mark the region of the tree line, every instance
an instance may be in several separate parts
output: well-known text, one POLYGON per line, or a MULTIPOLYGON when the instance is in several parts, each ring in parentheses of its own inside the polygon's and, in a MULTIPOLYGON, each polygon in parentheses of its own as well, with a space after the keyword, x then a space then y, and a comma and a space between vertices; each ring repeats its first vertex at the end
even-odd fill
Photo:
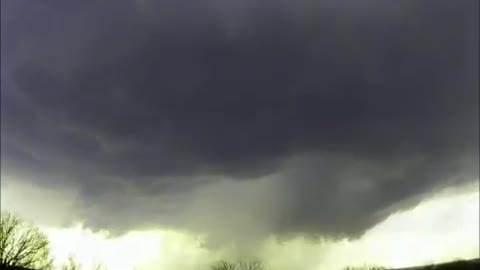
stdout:
MULTIPOLYGON (((26 222, 14 214, 2 211, 0 221, 0 270, 4 269, 19 270, 53 270, 54 268, 50 252, 50 243, 47 236, 36 226, 26 222)), ((221 261, 212 265, 210 270, 263 270, 263 264, 259 261, 255 260, 250 262, 238 262, 221 261)), ((70 256, 67 261, 61 266, 61 270, 79 270, 84 268, 70 256)), ((106 270, 106 267, 100 264, 96 264, 90 270, 106 270)))
MULTIPOLYGON (((2 212, 0 220, 0 270, 53 270, 54 267, 50 252, 50 243, 47 236, 36 226, 26 222, 17 216, 7 212, 2 212)), ((213 264, 209 270, 265 270, 264 266, 260 260, 233 262, 224 260, 213 264)), ((79 270, 84 268, 70 256, 67 261, 61 266, 61 270, 79 270)), ((343 270, 384 270, 384 267, 348 267, 343 270)), ((107 270, 102 264, 96 264, 90 270, 107 270)))

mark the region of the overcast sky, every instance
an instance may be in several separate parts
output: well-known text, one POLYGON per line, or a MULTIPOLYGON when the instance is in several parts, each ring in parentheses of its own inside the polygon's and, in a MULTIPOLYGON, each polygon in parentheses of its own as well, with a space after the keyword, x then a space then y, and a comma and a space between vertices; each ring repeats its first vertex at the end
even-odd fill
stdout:
POLYGON ((269 0, 258 1, 181 0, 53 1, 7 0, 1 2, 1 187, 16 187, 18 199, 30 203, 23 212, 40 224, 62 227, 80 221, 93 230, 107 230, 118 235, 134 230, 160 228, 209 235, 204 245, 212 249, 233 241, 247 246, 272 236, 287 240, 296 236, 356 239, 394 212, 416 205, 425 195, 447 186, 457 186, 478 180, 479 160, 478 1, 458 0, 357 1, 269 0))

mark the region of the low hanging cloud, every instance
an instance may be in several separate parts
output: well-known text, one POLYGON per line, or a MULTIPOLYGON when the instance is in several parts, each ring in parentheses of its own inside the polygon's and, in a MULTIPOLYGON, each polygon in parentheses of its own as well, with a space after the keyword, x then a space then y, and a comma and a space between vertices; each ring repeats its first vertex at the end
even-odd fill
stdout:
POLYGON ((241 1, 95 1, 64 4, 59 1, 13 1, 2 1, 1 49, 2 55, 1 108, 2 186, 17 179, 51 189, 67 186, 79 192, 71 219, 80 219, 93 228, 122 232, 137 228, 161 226, 210 234, 211 244, 246 239, 260 239, 267 236, 316 235, 357 237, 396 210, 437 188, 478 179, 478 10, 476 1, 241 1))

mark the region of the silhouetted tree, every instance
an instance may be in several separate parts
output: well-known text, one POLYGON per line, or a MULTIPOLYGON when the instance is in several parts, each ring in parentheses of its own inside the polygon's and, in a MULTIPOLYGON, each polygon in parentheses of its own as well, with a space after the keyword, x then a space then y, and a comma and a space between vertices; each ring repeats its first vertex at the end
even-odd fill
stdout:
POLYGON ((236 264, 234 263, 223 260, 219 262, 212 265, 211 270, 236 270, 236 264))
POLYGON ((370 266, 366 265, 364 266, 348 266, 343 269, 346 270, 386 270, 386 268, 385 267, 372 265, 370 266))
POLYGON ((263 269, 263 265, 261 261, 259 260, 252 260, 254 261, 244 262, 243 261, 238 264, 239 266, 239 270, 261 270, 263 269))
POLYGON ((81 267, 81 265, 75 261, 75 259, 71 256, 69 256, 66 263, 63 264, 61 269, 64 270, 79 270, 81 267))
MULTIPOLYGON (((78 270, 83 269, 81 264, 76 262, 73 256, 69 256, 66 263, 60 268, 63 270, 78 270)), ((106 270, 106 267, 99 263, 95 264, 94 264, 91 269, 94 270, 106 270)))
POLYGON ((52 260, 50 259, 49 246, 49 241, 45 234, 40 231, 36 226, 30 225, 14 215, 10 213, 1 213, 0 222, 0 266, 3 267, 13 267, 11 266, 38 269, 52 269, 52 260))
POLYGON ((223 260, 211 266, 211 270, 264 270, 263 265, 261 261, 257 260, 249 261, 250 262, 241 261, 237 263, 230 262, 223 260))

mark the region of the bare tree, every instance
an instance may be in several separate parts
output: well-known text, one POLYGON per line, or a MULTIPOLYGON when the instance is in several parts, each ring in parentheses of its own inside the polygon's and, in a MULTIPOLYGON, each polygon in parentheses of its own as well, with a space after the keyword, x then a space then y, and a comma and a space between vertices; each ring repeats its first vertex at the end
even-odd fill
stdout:
MULTIPOLYGON (((77 270, 84 269, 80 263, 77 263, 73 257, 74 256, 69 256, 67 262, 63 264, 61 269, 64 270, 77 270)), ((94 270, 106 270, 107 268, 101 264, 99 263, 97 263, 93 265, 91 269, 94 270)))
POLYGON ((237 263, 234 263, 226 261, 221 261, 211 267, 211 270, 260 270, 264 269, 263 266, 262 262, 259 260, 254 260, 252 261, 241 261, 237 263))
POLYGON ((0 266, 14 266, 37 269, 52 269, 52 261, 50 258, 49 241, 45 234, 41 232, 38 228, 25 222, 11 213, 1 213, 0 222, 0 266))
POLYGON ((254 261, 243 262, 239 262, 239 269, 242 270, 261 270, 263 269, 263 265, 261 261, 259 260, 252 260, 254 261))
POLYGON ((235 263, 230 262, 223 260, 215 264, 211 267, 211 270, 236 270, 237 266, 235 263))
POLYGON ((94 264, 92 268, 92 270, 107 270, 107 268, 103 265, 99 263, 95 264, 94 264))
POLYGON ((386 270, 386 268, 382 266, 370 265, 366 265, 362 266, 348 266, 343 269, 345 270, 386 270))
POLYGON ((81 267, 81 265, 75 261, 75 259, 71 256, 69 256, 66 263, 63 264, 61 269, 64 270, 79 270, 81 267))

